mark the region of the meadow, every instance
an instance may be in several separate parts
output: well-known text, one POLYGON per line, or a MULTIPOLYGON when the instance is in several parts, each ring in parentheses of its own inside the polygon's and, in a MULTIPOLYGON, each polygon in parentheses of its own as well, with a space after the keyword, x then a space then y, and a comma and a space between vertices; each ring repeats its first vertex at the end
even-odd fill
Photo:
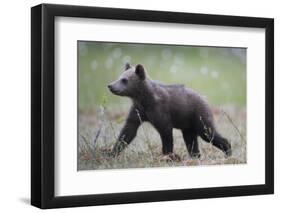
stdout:
POLYGON ((162 45, 128 44, 79 41, 78 46, 79 103, 78 134, 78 170, 157 167, 232 164, 247 163, 246 120, 247 122, 246 101, 246 49, 240 48, 225 48, 209 47, 162 45), (226 159, 223 153, 210 144, 206 143, 199 139, 201 159, 191 159, 188 154, 180 131, 174 130, 174 139, 175 153, 181 157, 181 161, 169 161, 161 156, 161 143, 159 135, 150 124, 145 123, 139 128, 137 136, 131 144, 116 158, 109 157, 106 153, 112 148, 124 123, 131 102, 128 98, 115 96, 108 91, 107 85, 118 77, 124 68, 126 62, 144 65, 149 76, 153 79, 169 84, 180 83, 197 91, 208 99, 213 111, 217 128, 221 134, 230 140, 233 148, 233 155, 226 159))

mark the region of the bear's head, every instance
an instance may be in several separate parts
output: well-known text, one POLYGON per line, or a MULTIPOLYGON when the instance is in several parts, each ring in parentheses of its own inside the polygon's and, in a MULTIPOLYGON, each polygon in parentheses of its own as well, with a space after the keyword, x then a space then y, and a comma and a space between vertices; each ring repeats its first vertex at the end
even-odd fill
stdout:
POLYGON ((108 87, 111 92, 116 95, 123 96, 132 97, 132 98, 138 95, 140 91, 143 86, 144 82, 146 79, 146 74, 143 65, 139 64, 134 67, 135 66, 132 66, 128 63, 126 63, 124 70, 124 71, 117 80, 109 84, 108 87))

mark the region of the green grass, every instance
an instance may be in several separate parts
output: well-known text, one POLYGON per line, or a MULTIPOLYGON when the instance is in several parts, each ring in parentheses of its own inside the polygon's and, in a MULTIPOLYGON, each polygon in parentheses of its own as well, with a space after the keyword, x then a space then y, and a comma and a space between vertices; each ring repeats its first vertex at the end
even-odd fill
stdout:
POLYGON ((79 109, 82 110, 94 109, 102 103, 104 96, 107 96, 109 104, 116 105, 123 104, 124 99, 113 95, 109 93, 106 86, 111 82, 117 79, 123 70, 125 62, 130 62, 134 65, 140 63, 144 65, 150 77, 165 83, 181 83, 198 91, 207 97, 212 104, 221 104, 230 103, 237 104, 242 106, 246 104, 246 49, 240 49, 201 47, 150 45, 140 45, 111 43, 79 42, 79 109))

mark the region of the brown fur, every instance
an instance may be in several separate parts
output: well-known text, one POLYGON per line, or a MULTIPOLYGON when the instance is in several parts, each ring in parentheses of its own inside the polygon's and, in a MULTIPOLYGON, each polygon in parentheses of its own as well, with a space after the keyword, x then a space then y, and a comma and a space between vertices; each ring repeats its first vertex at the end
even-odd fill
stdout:
POLYGON ((110 91, 117 95, 130 97, 133 103, 125 124, 120 133, 118 140, 113 149, 114 156, 117 156, 135 137, 138 129, 142 122, 150 122, 160 134, 162 145, 162 154, 174 156, 173 151, 173 140, 172 129, 176 128, 181 130, 188 151, 191 157, 200 157, 200 151, 198 145, 197 137, 199 136, 205 141, 210 143, 224 152, 227 156, 231 155, 231 144, 217 132, 214 123, 212 112, 206 100, 196 92, 191 89, 187 88, 182 85, 167 85, 151 80, 147 75, 142 65, 138 65, 134 67, 126 63, 125 70, 118 80, 108 85, 110 91))

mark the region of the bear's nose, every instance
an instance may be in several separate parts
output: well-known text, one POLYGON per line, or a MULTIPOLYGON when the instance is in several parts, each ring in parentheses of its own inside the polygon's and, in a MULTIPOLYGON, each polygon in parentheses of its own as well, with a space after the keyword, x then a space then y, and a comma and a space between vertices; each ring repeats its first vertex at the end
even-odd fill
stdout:
POLYGON ((112 89, 112 85, 110 83, 107 87, 111 90, 112 89))

